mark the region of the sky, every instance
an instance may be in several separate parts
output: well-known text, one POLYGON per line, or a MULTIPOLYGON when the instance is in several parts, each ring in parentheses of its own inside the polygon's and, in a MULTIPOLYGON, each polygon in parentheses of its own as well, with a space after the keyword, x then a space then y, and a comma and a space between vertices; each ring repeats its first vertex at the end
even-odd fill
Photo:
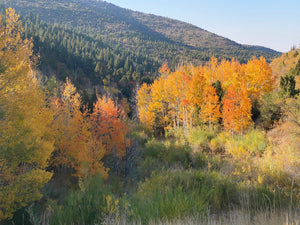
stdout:
POLYGON ((292 46, 300 47, 300 0, 106 0, 106 1, 124 8, 151 14, 168 17, 190 23, 208 31, 230 39, 241 44, 257 45, 271 48, 281 52, 286 52, 290 50, 292 46))

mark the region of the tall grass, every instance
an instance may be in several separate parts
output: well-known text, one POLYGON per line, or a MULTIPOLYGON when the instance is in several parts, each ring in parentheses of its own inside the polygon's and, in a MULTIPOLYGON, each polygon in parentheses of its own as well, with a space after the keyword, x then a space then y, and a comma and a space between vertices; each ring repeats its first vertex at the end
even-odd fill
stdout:
POLYGON ((69 194, 66 198, 63 205, 57 205, 52 212, 50 219, 50 225, 70 225, 74 224, 87 225, 101 223, 103 215, 112 213, 116 210, 116 206, 118 203, 118 201, 114 199, 113 195, 108 191, 105 185, 103 185, 102 176, 98 175, 89 179, 85 182, 80 182, 80 190, 72 191, 69 194))
POLYGON ((138 192, 131 196, 131 202, 134 220, 138 218, 146 225, 150 220, 159 220, 165 218, 172 219, 179 218, 198 213, 205 213, 209 208, 216 210, 226 209, 237 200, 237 195, 235 196, 236 191, 233 185, 225 179, 222 179, 218 174, 214 173, 207 174, 201 171, 187 170, 187 171, 176 169, 177 170, 160 171, 153 173, 151 177, 139 185, 138 192))
MULTIPOLYGON (((300 225, 300 214, 296 212, 291 212, 283 211, 285 212, 275 211, 258 211, 254 214, 244 210, 236 209, 226 213, 217 215, 216 214, 196 215, 193 216, 191 215, 184 218, 172 219, 165 219, 153 221, 154 220, 149 221, 148 225, 300 225)), ((117 219, 109 217, 104 217, 103 225, 112 225, 110 224, 119 225, 142 225, 142 220, 130 221, 125 217, 123 216, 117 219)))

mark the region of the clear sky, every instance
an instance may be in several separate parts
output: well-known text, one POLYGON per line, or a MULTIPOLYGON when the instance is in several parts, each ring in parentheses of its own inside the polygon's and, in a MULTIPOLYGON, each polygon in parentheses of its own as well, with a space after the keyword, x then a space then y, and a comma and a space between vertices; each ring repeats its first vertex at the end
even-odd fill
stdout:
POLYGON ((187 22, 214 33, 242 44, 257 45, 268 47, 283 52, 288 52, 293 45, 299 48, 300 42, 300 0, 105 0, 121 7, 133 10, 167 17, 187 22))

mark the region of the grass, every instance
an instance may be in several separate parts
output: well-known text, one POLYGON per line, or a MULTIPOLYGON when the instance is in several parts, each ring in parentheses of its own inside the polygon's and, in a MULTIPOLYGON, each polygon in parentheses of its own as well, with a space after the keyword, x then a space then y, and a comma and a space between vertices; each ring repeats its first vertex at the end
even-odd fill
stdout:
MULTIPOLYGON (((244 211, 239 209, 236 209, 220 215, 216 214, 209 214, 202 216, 198 215, 192 216, 188 216, 184 218, 180 218, 175 220, 170 220, 166 219, 149 221, 148 225, 255 225, 300 225, 300 214, 295 212, 291 213, 292 212, 266 211, 258 211, 254 214, 248 211, 244 211)), ((105 217, 101 225, 108 225, 112 224, 117 225, 142 225, 141 220, 133 221, 128 221, 126 217, 122 217, 117 219, 109 217, 105 217)))

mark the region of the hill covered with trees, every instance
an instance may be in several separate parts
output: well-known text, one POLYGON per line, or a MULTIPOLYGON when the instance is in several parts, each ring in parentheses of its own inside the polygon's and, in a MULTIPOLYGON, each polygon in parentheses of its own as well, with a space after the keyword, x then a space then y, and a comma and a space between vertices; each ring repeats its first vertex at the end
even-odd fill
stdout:
POLYGON ((280 54, 275 51, 262 47, 242 45, 189 24, 168 18, 145 14, 121 8, 103 1, 66 0, 58 1, 39 0, 31 1, 6 0, 1 1, 3 8, 12 7, 23 17, 26 36, 34 38, 35 51, 40 53, 41 57, 40 69, 49 76, 54 75, 63 81, 66 76, 70 76, 77 87, 81 86, 85 88, 98 85, 98 90, 105 86, 113 95, 131 97, 135 85, 145 82, 150 83, 157 77, 159 67, 166 62, 173 71, 177 65, 191 63, 198 65, 208 61, 212 55, 219 59, 228 59, 235 58, 242 62, 246 62, 254 56, 258 57, 263 56, 269 61, 280 54))

